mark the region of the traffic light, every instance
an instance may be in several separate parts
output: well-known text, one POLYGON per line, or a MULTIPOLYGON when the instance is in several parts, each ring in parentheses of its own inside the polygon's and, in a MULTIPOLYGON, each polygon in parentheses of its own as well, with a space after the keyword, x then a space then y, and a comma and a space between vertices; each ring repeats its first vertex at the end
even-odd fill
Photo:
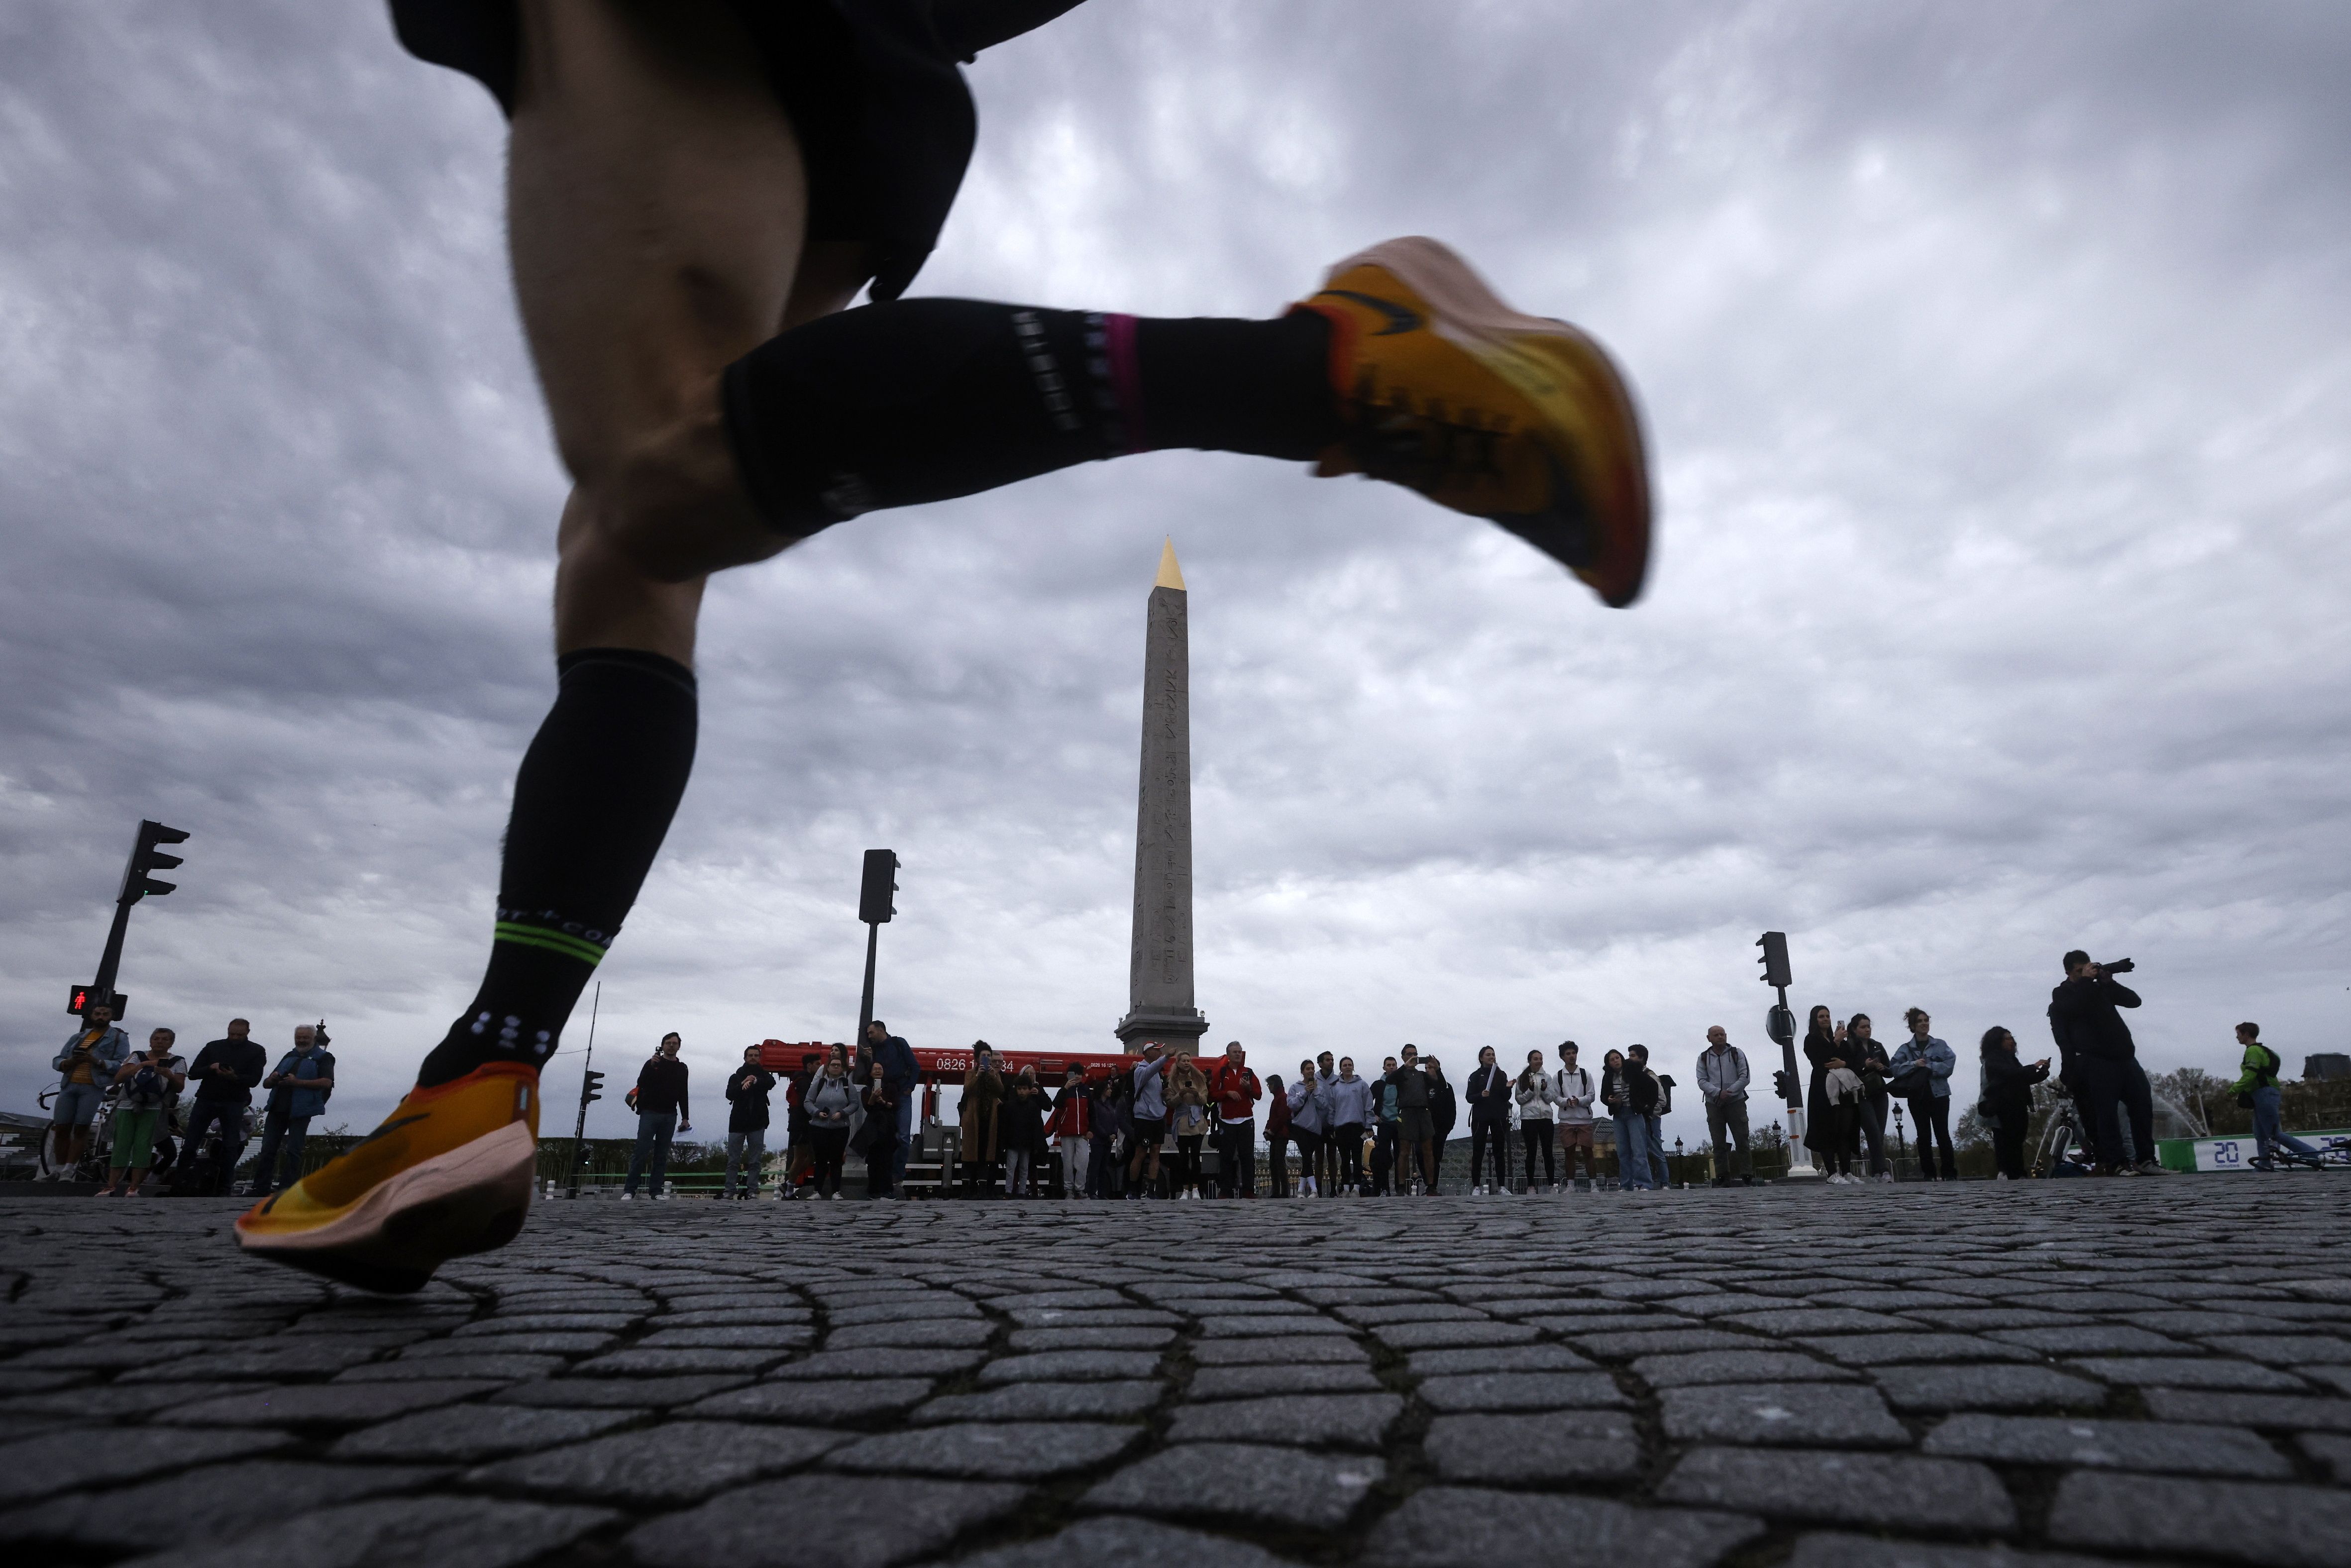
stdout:
MULTIPOLYGON (((70 990, 68 1012, 75 1016, 84 1016, 94 1004, 110 1001, 108 993, 94 984, 74 986, 70 990)), ((124 993, 111 992, 110 1006, 115 1020, 119 1021, 126 1015, 128 998, 124 993)))
POLYGON ((601 1098, 601 1087, 605 1076, 603 1072, 590 1069, 584 1072, 580 1103, 582 1107, 601 1098))
POLYGON ((894 879, 900 862, 893 851, 883 849, 865 851, 858 919, 872 925, 889 922, 895 914, 893 896, 897 887, 894 879))
POLYGON ((187 831, 171 828, 151 820, 141 820, 133 853, 127 867, 119 903, 133 903, 149 894, 162 895, 175 891, 176 883, 153 880, 151 872, 175 868, 183 863, 182 857, 162 852, 157 846, 183 842, 191 836, 187 831))
POLYGON ((1762 934, 1756 945, 1763 950, 1759 961, 1764 971, 1761 978, 1766 985, 1783 988, 1792 984, 1791 977, 1787 939, 1784 932, 1768 931, 1762 934))
POLYGON ((1793 1075, 1785 1070, 1774 1070, 1773 1078, 1775 1097, 1782 1104, 1792 1103, 1793 1100, 1792 1088, 1793 1075))

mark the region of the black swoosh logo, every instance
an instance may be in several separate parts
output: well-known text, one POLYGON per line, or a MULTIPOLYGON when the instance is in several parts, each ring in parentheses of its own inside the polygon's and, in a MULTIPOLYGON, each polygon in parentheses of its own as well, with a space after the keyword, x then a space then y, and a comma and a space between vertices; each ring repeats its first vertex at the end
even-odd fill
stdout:
POLYGON ((1424 323, 1418 313, 1388 300, 1357 291, 1343 289, 1325 289, 1324 293, 1333 297, 1347 299, 1378 311, 1389 324, 1374 334, 1379 336, 1400 334, 1419 329, 1424 323))

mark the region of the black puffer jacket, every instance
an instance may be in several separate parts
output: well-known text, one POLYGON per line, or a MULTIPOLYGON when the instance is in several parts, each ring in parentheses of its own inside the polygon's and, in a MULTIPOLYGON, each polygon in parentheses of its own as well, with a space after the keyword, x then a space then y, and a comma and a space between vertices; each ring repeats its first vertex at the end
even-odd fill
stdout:
POLYGON ((2070 978, 2054 988, 2048 1013, 2053 1036, 2067 1070, 2079 1059, 2122 1061, 2135 1059, 2135 1043, 2128 1026, 2117 1009, 2139 1008, 2141 999, 2136 993, 2107 975, 2095 979, 2070 978))

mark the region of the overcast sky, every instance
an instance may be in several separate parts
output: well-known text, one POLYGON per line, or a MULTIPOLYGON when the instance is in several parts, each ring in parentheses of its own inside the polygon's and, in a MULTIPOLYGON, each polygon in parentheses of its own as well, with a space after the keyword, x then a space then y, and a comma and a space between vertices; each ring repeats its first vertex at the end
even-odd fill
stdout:
MULTIPOLYGON (((1711 1022, 1770 1066, 1752 943, 1767 926, 1791 933, 1798 1003, 1897 1020, 1921 1004, 1970 1065, 1988 1024, 2045 1049, 2041 1015, 2065 947, 2138 959, 2144 1059, 2234 1071, 2230 1024, 2256 1018, 2290 1064, 2350 1040, 2351 742, 2351 12, 2337 5, 1092 3, 975 66, 981 151, 919 292, 1158 314, 1272 314, 1361 245, 1425 232, 1459 246, 1515 304, 1593 329, 1638 382, 1656 458, 1662 547, 1645 601, 1617 613, 1512 539, 1391 488, 1246 458, 1176 452, 1088 467, 970 501, 864 517, 714 587, 704 625, 700 767, 664 858, 601 976, 597 1056, 625 1081, 664 1029, 682 1030, 714 1127, 717 1073, 751 1040, 847 1037, 859 1000, 859 852, 887 844, 904 859, 899 919, 883 932, 878 1010, 914 1043, 1107 1049, 1125 1002, 1144 602, 1165 535, 1190 580, 1199 1003, 1263 1071, 1326 1047, 1372 1059, 1411 1039, 1465 1071, 1477 1049, 1646 1041, 1684 1082, 1711 1022)), ((0 18, 0 1082, 28 1111, 100 947, 121 862, 142 815, 191 831, 180 892, 137 909, 120 978, 137 1033, 166 1022, 199 1044, 240 1012, 272 1046, 323 1013, 343 1063, 332 1120, 373 1124, 478 978, 511 772, 553 689, 547 608, 561 476, 518 332, 502 249, 503 121, 477 84, 403 56, 379 5, 14 5, 0 18)))

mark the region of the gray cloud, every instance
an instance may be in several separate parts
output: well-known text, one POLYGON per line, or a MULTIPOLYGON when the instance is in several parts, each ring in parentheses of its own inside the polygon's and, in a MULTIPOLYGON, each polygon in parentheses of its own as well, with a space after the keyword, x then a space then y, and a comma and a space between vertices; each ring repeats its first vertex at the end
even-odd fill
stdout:
MULTIPOLYGON (((627 1060, 669 1026, 713 1069, 749 1039, 845 1035, 857 1000, 856 854, 888 841, 908 864, 882 973, 884 1014, 914 1039, 1104 1046, 1123 1006, 1143 601, 1164 533, 1192 580, 1202 1006, 1267 1061, 1416 1039, 1465 1065, 1477 1046, 1646 1040, 1677 1064, 1714 1020, 1761 1044, 1751 940, 1767 925, 1792 933, 1802 1001, 1891 1017, 1916 999, 1963 1051, 1993 1021, 2031 1040, 2059 951, 2076 943, 2142 959, 2150 1061, 2224 1065, 2231 1021, 2258 1016, 2288 1055, 2343 1043, 2350 655, 2340 607, 2351 522, 2346 20, 2325 6, 1241 6, 1102 0, 976 66, 983 151, 923 290, 1170 313, 1270 313, 1348 250, 1396 232, 1447 236, 1520 304, 1584 321, 1633 369, 1651 422, 1667 531, 1651 599, 1616 616, 1518 545, 1393 491, 1233 457, 1165 453, 844 527, 713 589, 705 635, 702 762, 664 863, 606 971, 598 1043, 627 1060)), ((140 909, 123 980, 136 1016, 204 1039, 242 1011, 274 1039, 322 1010, 338 1020, 353 1122, 372 1119, 473 984, 511 768, 547 698, 547 548, 562 491, 504 274, 497 112, 477 86, 401 56, 372 7, 24 8, 1 20, 0 264, 0 857, 7 1078, 27 1103, 96 947, 131 824, 150 814, 193 830, 182 893, 140 909)))

